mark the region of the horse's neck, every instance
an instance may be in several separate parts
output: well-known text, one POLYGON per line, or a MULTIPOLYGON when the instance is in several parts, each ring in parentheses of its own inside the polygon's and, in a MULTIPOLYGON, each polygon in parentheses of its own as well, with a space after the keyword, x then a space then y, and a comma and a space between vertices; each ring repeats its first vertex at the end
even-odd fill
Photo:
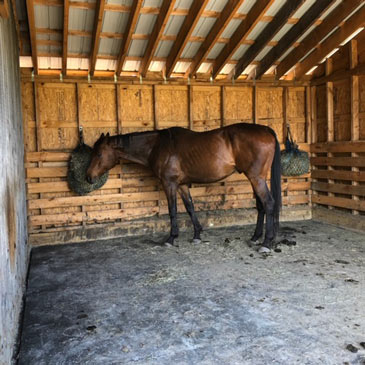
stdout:
POLYGON ((149 158, 152 150, 155 145, 158 134, 157 132, 150 132, 152 133, 130 134, 116 137, 121 138, 121 142, 118 143, 120 147, 117 147, 118 153, 121 159, 122 158, 148 167, 149 158))

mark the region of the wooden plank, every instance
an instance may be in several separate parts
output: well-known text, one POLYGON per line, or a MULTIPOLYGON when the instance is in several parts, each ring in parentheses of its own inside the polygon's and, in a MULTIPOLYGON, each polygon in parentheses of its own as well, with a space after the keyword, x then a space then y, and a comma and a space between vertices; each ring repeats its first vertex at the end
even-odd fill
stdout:
POLYGON ((317 169, 317 170, 312 171, 312 177, 315 178, 334 180, 360 181, 363 182, 365 181, 365 171, 350 171, 328 170, 321 170, 317 169))
MULTIPOLYGON (((189 68, 188 72, 191 76, 197 73, 199 68, 203 62, 208 57, 209 53, 214 46, 233 17, 242 4, 244 0, 234 0, 228 2, 221 13, 219 17, 210 31, 203 43, 200 47, 191 64, 189 68)), ((236 41, 239 45, 243 37, 239 37, 241 38, 236 41)))
MULTIPOLYGON (((34 167, 30 167, 26 169, 26 174, 27 178, 51 177, 66 177, 67 175, 67 167, 38 167, 40 168, 34 167)), ((116 166, 110 170, 110 174, 119 174, 120 172, 120 166, 116 166)))
POLYGON ((260 78, 274 63, 277 59, 285 53, 294 43, 301 36, 307 31, 307 29, 313 25, 317 18, 319 18, 325 11, 335 0, 320 0, 322 1, 317 1, 302 15, 297 23, 288 31, 284 35, 279 41, 277 45, 271 49, 269 53, 260 61, 260 63, 256 69, 256 78, 260 78))
POLYGON ((303 77, 307 71, 317 64, 332 51, 337 47, 350 36, 360 27, 364 25, 365 21, 365 3, 360 9, 347 20, 333 33, 314 50, 307 58, 297 65, 295 73, 297 78, 299 79, 303 77))
POLYGON ((236 66, 234 77, 236 80, 246 68, 255 58, 272 38, 286 23, 289 17, 303 4, 304 0, 287 0, 282 6, 272 22, 267 25, 256 39, 254 44, 248 49, 238 62, 236 66))
POLYGON ((360 200, 356 201, 351 199, 343 198, 332 196, 319 195, 315 195, 312 197, 312 201, 317 204, 325 205, 334 207, 338 207, 348 209, 352 209, 360 211, 365 211, 365 202, 364 200, 360 201, 360 200))
POLYGON ((345 143, 341 142, 337 142, 327 143, 329 142, 318 143, 312 144, 310 147, 310 151, 316 153, 331 152, 335 153, 346 152, 365 152, 365 141, 358 141, 356 142, 349 142, 345 143))
POLYGON ((97 0, 96 5, 94 21, 92 41, 90 57, 89 70, 91 76, 94 76, 96 62, 98 50, 99 50, 100 38, 102 23, 104 13, 104 9, 106 0, 97 0))
POLYGON ((337 157, 312 157, 311 159, 311 163, 312 165, 323 166, 332 165, 330 166, 359 167, 365 167, 365 158, 361 157, 339 157, 335 156, 337 157))
POLYGON ((25 161, 28 162, 36 162, 40 161, 47 162, 53 161, 55 162, 68 161, 70 157, 70 153, 62 152, 26 152, 25 155, 25 161))
POLYGON ((312 190, 314 190, 324 192, 330 192, 340 194, 357 195, 361 195, 365 196, 365 186, 363 185, 356 185, 358 186, 342 184, 335 183, 313 182, 312 185, 312 190))
POLYGON ((201 15, 209 1, 210 0, 195 0, 189 10, 189 14, 187 15, 180 29, 175 42, 166 61, 166 68, 165 72, 167 78, 171 77, 175 67, 196 25, 199 20, 201 15))
POLYGON ((37 75, 38 73, 38 64, 37 47, 37 43, 35 27, 35 23, 34 6, 33 0, 26 0, 26 3, 28 19, 29 32, 31 49, 32 58, 34 74, 37 75))
POLYGON ((175 6, 176 0, 164 0, 159 12, 158 17, 155 24, 152 32, 149 38, 148 45, 141 63, 140 70, 142 76, 145 78, 150 64, 154 55, 160 40, 163 34, 169 18, 175 6))
POLYGON ((134 0, 130 11, 127 25, 125 29, 126 29, 125 37, 123 39, 118 59, 116 69, 116 75, 120 75, 121 72, 132 40, 132 35, 134 32, 143 2, 142 0, 134 0))
MULTIPOLYGON (((227 62, 236 51, 243 41, 249 34, 257 24, 262 18, 267 10, 274 1, 268 0, 260 0, 252 7, 244 21, 240 25, 230 39, 228 43, 220 53, 215 62, 213 68, 212 74, 213 78, 216 78, 223 68, 227 62)), ((257 40, 252 47, 257 46, 257 40)), ((236 67, 240 66, 238 64, 236 67)))
POLYGON ((340 3, 314 30, 301 41, 298 47, 297 47, 284 58, 276 68, 276 77, 279 79, 286 73, 302 58, 312 49, 326 36, 346 18, 354 10, 359 6, 362 0, 352 0, 350 1, 345 1, 340 3))
POLYGON ((9 18, 10 12, 8 1, 9 0, 0 0, 0 17, 5 18, 9 18))

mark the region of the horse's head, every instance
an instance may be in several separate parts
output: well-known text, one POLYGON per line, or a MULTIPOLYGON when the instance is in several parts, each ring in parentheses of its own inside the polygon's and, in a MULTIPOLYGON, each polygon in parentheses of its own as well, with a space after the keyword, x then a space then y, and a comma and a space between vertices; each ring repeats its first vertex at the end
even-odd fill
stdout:
POLYGON ((115 151, 113 147, 110 143, 109 132, 105 137, 103 132, 99 139, 95 142, 94 147, 92 152, 91 161, 86 174, 86 178, 89 183, 94 183, 95 179, 99 177, 116 165, 118 161, 115 151))

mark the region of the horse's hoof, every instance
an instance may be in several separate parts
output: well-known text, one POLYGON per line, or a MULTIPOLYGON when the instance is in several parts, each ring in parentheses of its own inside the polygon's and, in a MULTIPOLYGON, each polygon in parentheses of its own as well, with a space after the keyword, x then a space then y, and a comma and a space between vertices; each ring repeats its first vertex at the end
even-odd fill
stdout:
POLYGON ((251 238, 250 241, 251 244, 254 245, 260 245, 260 243, 259 239, 255 239, 251 238))
POLYGON ((271 249, 268 248, 264 246, 262 246, 258 249, 258 253, 264 254, 268 254, 271 253, 271 249))
POLYGON ((200 244, 202 242, 201 239, 197 239, 195 237, 192 241, 193 244, 200 244))

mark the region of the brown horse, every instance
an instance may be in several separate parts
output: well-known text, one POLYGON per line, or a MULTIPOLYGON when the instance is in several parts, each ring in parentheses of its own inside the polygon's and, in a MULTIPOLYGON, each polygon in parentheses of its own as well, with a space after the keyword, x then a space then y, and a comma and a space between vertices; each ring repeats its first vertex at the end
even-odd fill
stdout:
POLYGON ((272 246, 278 227, 281 197, 280 148, 274 131, 270 127, 254 124, 240 123, 205 132, 196 132, 178 127, 174 127, 169 129, 112 136, 102 134, 94 145, 91 162, 87 172, 87 178, 90 183, 117 164, 121 158, 149 167, 160 180, 167 197, 171 226, 170 235, 166 243, 172 245, 178 234, 176 198, 177 191, 181 194, 182 200, 194 226, 194 235, 193 242, 200 243, 200 235, 202 228, 195 213, 192 199, 189 192, 189 183, 212 183, 224 179, 235 172, 244 173, 251 183, 255 194, 258 213, 256 229, 251 240, 256 241, 262 236, 263 232, 264 215, 266 214, 266 228, 265 237, 261 251, 268 251, 272 246), (266 179, 271 166, 271 193, 267 187, 266 179))

